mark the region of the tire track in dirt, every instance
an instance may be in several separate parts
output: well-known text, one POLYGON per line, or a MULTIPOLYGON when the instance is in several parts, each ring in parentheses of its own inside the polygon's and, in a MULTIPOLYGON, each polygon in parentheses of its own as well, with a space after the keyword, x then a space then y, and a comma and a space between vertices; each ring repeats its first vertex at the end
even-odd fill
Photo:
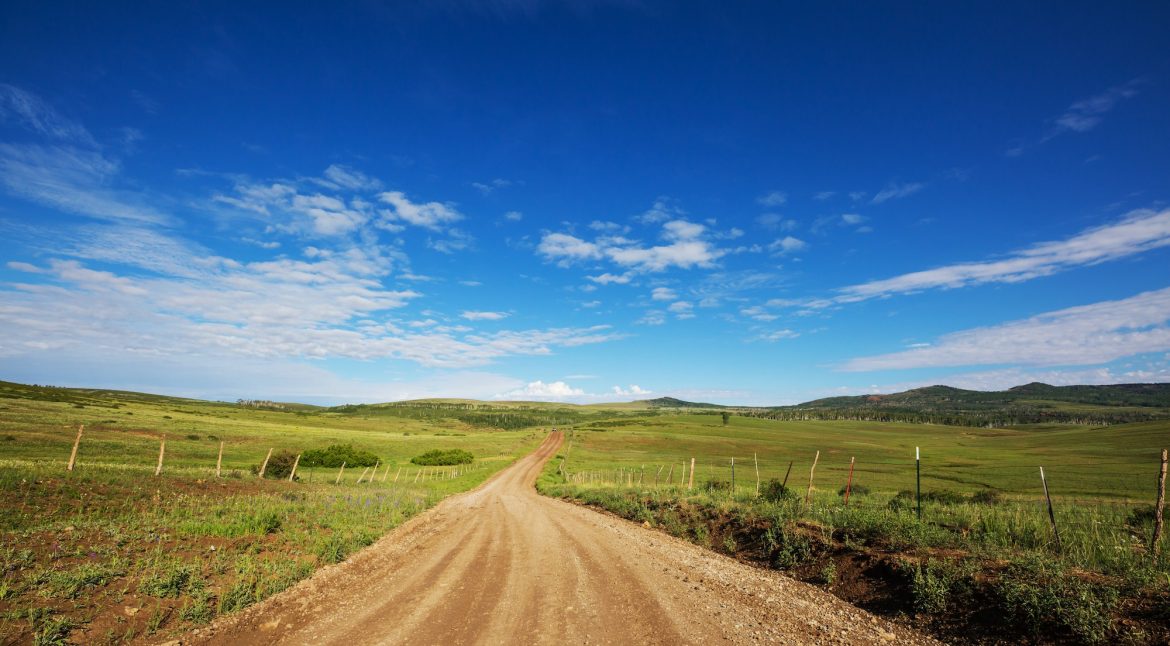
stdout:
POLYGON ((471 492, 454 496, 400 527, 344 563, 325 568, 311 578, 243 612, 222 618, 180 640, 185 644, 450 644, 649 644, 772 643, 829 644, 938 643, 840 601, 828 593, 773 572, 750 567, 659 532, 536 493, 532 485, 547 460, 554 456, 564 437, 553 432, 538 449, 471 492))

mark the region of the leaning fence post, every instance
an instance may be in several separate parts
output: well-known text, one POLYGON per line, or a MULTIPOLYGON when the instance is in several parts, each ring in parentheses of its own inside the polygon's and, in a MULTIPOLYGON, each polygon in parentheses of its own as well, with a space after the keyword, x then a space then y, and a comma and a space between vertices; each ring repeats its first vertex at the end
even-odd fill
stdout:
POLYGON ((220 442, 219 452, 217 460, 216 477, 217 479, 221 477, 222 458, 224 446, 224 441, 220 442))
POLYGON ((290 482, 294 481, 301 454, 298 454, 294 460, 294 464, 290 473, 288 480, 290 482))
POLYGON ((67 466, 67 471, 71 472, 74 470, 76 458, 84 427, 84 425, 79 425, 77 434, 67 466))
POLYGON ((1160 472, 1158 480, 1158 491, 1155 512, 1155 524, 1152 542, 1152 550, 1156 556, 1160 551, 1160 541, 1163 529, 1163 518, 1165 503, 1165 490, 1168 466, 1168 453, 1167 449, 1163 449, 1161 453, 1161 459, 1160 472))
POLYGON ((916 499, 918 520, 921 521, 922 514, 921 495, 921 479, 920 456, 920 452, 919 447, 916 446, 916 499))
POLYGON ((810 479, 808 489, 806 493, 806 497, 804 502, 804 506, 807 507, 811 496, 811 492, 813 488, 813 481, 815 472, 815 468, 819 459, 819 449, 814 457, 814 461, 810 470, 810 479))
POLYGON ((657 489, 658 487, 661 472, 665 465, 660 465, 655 475, 654 488, 657 489))
POLYGON ((851 489, 851 483, 853 475, 855 461, 855 457, 851 457, 850 468, 845 491, 844 501, 844 505, 847 506, 848 505, 851 489))
POLYGON ((335 485, 340 483, 344 469, 346 464, 344 460, 340 467, 338 475, 335 481, 335 485))
POLYGON ((674 466, 672 462, 668 475, 668 486, 673 486, 673 470, 674 466))
POLYGON ((1040 474, 1047 503, 1049 517, 1058 551, 1062 551, 1061 543, 1054 515, 1053 507, 1043 468, 1041 465, 1040 470, 1040 474))
POLYGON ((262 479, 264 476, 266 469, 266 467, 274 449, 270 448, 263 462, 259 472, 258 477, 262 479))
POLYGON ((160 441, 160 450, 159 455, 158 462, 156 467, 155 476, 159 476, 162 470, 165 451, 165 434, 160 441))
POLYGON ((370 469, 369 467, 366 467, 362 473, 359 477, 356 484, 360 484, 367 474, 369 473, 370 469))
POLYGON ((790 464, 788 466, 781 488, 786 491, 786 487, 793 465, 793 461, 790 460, 790 464))
POLYGON ((755 468, 756 481, 755 494, 758 498, 759 494, 760 480, 759 476, 758 459, 758 454, 754 452, 753 456, 755 468))
POLYGON ((393 481, 395 484, 398 480, 402 470, 401 466, 397 471, 394 479, 393 481))

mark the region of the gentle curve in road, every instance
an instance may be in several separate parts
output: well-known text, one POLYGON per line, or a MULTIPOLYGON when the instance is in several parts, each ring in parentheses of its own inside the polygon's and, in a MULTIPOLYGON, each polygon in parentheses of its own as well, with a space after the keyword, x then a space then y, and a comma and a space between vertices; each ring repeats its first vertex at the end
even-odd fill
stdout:
POLYGON ((797 644, 936 643, 931 639, 887 622, 817 589, 774 572, 751 567, 651 529, 536 493, 532 485, 547 460, 555 454, 564 437, 552 432, 539 448, 475 490, 452 497, 400 527, 344 563, 330 567, 266 601, 183 638, 181 643, 246 644, 545 644, 569 642, 587 644, 774 643, 797 644))

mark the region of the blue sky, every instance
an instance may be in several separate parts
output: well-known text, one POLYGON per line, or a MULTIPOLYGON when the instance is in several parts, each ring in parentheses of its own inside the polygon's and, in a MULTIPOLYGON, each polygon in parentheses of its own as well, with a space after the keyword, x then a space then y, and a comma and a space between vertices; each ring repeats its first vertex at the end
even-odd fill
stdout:
POLYGON ((0 17, 0 378, 35 383, 122 388, 220 399, 263 398, 331 403, 450 396, 598 402, 669 395, 719 403, 774 404, 940 383, 991 390, 1038 380, 1056 384, 1170 381, 1170 7, 1163 3, 825 3, 821 4, 501 1, 290 4, 283 13, 236 3, 100 4, 5 2, 0 17))

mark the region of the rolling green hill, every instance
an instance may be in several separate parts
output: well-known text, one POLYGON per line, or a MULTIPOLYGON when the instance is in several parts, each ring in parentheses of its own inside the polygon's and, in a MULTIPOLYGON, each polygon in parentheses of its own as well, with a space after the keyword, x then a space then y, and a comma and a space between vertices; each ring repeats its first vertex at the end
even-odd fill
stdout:
POLYGON ((1002 391, 972 391, 940 385, 909 390, 900 393, 824 398, 792 406, 770 408, 765 410, 745 410, 744 414, 779 419, 842 419, 911 422, 982 426, 1012 426, 1030 424, 1108 425, 1170 418, 1170 384, 1136 384, 1055 386, 1039 383, 1031 383, 1002 391))

